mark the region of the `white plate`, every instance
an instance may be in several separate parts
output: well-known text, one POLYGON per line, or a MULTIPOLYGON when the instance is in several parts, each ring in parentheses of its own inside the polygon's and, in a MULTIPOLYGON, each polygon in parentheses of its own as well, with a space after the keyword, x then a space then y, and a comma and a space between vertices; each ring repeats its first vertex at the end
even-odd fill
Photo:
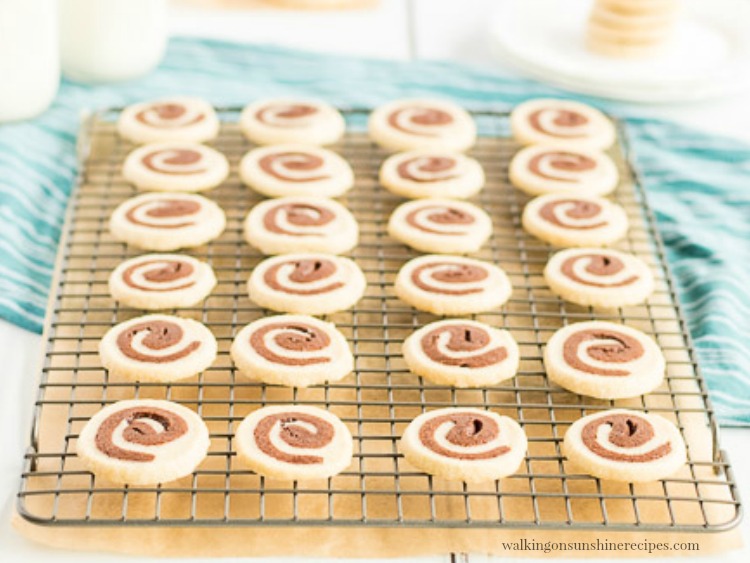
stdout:
POLYGON ((750 3, 746 0, 700 0, 684 1, 684 10, 670 45, 663 53, 649 59, 631 60, 604 57, 587 51, 584 45, 586 20, 593 0, 504 0, 493 21, 491 31, 494 53, 530 76, 570 90, 617 99, 645 102, 671 102, 695 100, 734 94, 750 87, 750 3))

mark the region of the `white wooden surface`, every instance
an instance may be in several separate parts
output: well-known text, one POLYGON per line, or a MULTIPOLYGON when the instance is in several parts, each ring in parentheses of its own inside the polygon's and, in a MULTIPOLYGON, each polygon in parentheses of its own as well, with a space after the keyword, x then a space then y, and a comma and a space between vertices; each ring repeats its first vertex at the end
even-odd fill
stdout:
MULTIPOLYGON (((174 34, 205 36, 245 42, 269 43, 317 51, 403 60, 418 58, 450 59, 491 69, 509 71, 491 57, 488 48, 487 23, 498 0, 383 0, 376 9, 358 12, 320 13, 281 11, 232 11, 208 12, 198 9, 174 5, 171 24, 174 34)), ((19 537, 11 531, 8 521, 17 486, 25 437, 30 419, 40 338, 0 320, 0 357, 3 363, 3 387, 0 396, 0 444, 3 454, 0 458, 0 562, 51 563, 70 561, 81 563, 106 563, 133 559, 109 555, 54 552, 19 537)), ((674 120, 710 131, 726 134, 750 142, 750 114, 746 97, 692 105, 661 107, 637 106, 640 113, 674 120)), ((722 432, 722 444, 730 452, 743 497, 750 500, 750 451, 747 447, 750 430, 726 429, 722 432)), ((723 556, 726 563, 750 561, 750 545, 723 556)), ((502 559, 471 554, 468 559, 471 563, 498 562, 502 559)), ((447 555, 419 559, 425 563, 447 562, 451 558, 447 555)), ((746 521, 743 525, 746 545, 750 540, 749 527, 746 521)), ((698 556, 690 561, 706 562, 714 559, 698 556)), ((512 553, 502 561, 516 560, 512 553)), ((292 560, 276 560, 282 563, 292 563, 292 560)))

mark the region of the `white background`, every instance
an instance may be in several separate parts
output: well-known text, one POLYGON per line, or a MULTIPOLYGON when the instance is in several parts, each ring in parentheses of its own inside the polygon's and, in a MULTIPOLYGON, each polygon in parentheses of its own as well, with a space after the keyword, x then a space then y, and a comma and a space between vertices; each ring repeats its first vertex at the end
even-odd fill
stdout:
MULTIPOLYGON (((491 69, 506 70, 489 52, 487 28, 496 0, 381 0, 379 6, 371 10, 351 12, 314 13, 286 11, 206 11, 177 4, 172 8, 171 29, 176 34, 206 36, 246 42, 270 43, 316 51, 402 60, 417 58, 450 59, 491 69)), ((0 432, 2 452, 0 471, 0 558, 4 563, 23 561, 30 563, 67 561, 104 563, 132 559, 102 554, 60 553, 36 545, 14 534, 8 523, 20 472, 25 433, 29 423, 41 338, 0 320, 0 357, 3 363, 3 386, 0 395, 0 432)), ((722 133, 750 142, 750 114, 746 95, 735 98, 687 105, 651 106, 634 106, 640 113, 675 120, 708 131, 722 133)), ((750 429, 724 429, 721 434, 723 448, 729 451, 743 498, 750 499, 750 429)), ((750 545, 720 557, 724 562, 746 562, 750 559, 750 545)), ((430 563, 450 560, 447 556, 420 559, 430 563)), ((742 524, 746 545, 750 540, 747 521, 742 524)), ((486 556, 470 555, 470 562, 488 561, 486 556)), ((708 557, 697 557, 690 561, 710 561, 708 557)))

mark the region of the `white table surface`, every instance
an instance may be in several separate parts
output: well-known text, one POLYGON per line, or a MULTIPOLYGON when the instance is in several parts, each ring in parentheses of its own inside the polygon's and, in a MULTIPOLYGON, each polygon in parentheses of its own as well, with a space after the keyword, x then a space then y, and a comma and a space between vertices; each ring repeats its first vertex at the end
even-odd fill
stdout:
MULTIPOLYGON (((318 13, 285 11, 211 12, 181 5, 172 6, 171 28, 175 34, 206 36, 246 42, 269 43, 317 51, 402 60, 417 58, 450 59, 491 69, 511 71, 492 58, 488 48, 487 19, 492 15, 494 0, 382 0, 377 8, 365 11, 318 13)), ((129 558, 104 554, 58 552, 39 546, 16 535, 9 526, 9 517, 17 488, 25 437, 30 418, 41 338, 0 320, 0 356, 3 360, 3 391, 0 395, 0 446, 4 454, 0 459, 0 561, 7 563, 22 561, 29 563, 76 561, 82 563, 133 560, 129 558)), ((635 106, 642 114, 675 120, 704 130, 725 134, 750 142, 750 113, 747 109, 747 95, 735 98, 687 105, 653 106, 635 106)), ((723 429, 721 435, 722 445, 730 454, 742 497, 750 499, 750 429, 723 429)), ((750 558, 750 527, 746 520, 742 525, 745 548, 721 555, 724 562, 747 562, 750 558)), ((426 563, 448 562, 451 558, 447 555, 419 559, 426 563)), ((468 559, 473 563, 501 560, 473 554, 468 559)), ((698 556, 693 561, 710 561, 716 558, 698 556)), ((503 561, 515 560, 510 553, 503 561)), ((281 563, 292 559, 276 559, 281 563)))

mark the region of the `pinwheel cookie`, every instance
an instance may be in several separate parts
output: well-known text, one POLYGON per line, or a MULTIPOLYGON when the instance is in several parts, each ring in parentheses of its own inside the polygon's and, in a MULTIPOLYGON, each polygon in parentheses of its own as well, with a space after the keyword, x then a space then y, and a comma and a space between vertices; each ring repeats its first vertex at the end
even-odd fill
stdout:
POLYGON ((427 255, 410 260, 400 269, 395 282, 395 292, 400 299, 418 309, 440 315, 462 315, 476 313, 493 309, 505 303, 512 292, 511 284, 505 272, 493 264, 460 256, 434 255, 427 255))
POLYGON ((554 194, 563 193, 573 195, 595 196, 608 194, 616 189, 619 179, 619 174, 615 165, 611 158, 602 152, 560 145, 548 145, 544 144, 522 148, 511 160, 509 171, 510 182, 517 188, 531 195, 554 194))
POLYGON ((463 387, 478 387, 496 384, 515 375, 519 365, 519 348, 510 333, 479 322, 462 319, 452 319, 428 324, 407 337, 403 344, 402 352, 407 365, 411 371, 435 383, 463 387))
POLYGON ((113 327, 104 335, 99 345, 99 353, 103 365, 112 375, 136 381, 169 382, 191 377, 207 369, 215 360, 217 353, 217 342, 210 330, 195 320, 159 314, 154 314, 128 320, 113 327))
POLYGON ((244 224, 245 239, 265 254, 281 254, 295 252, 324 252, 334 254, 346 253, 358 244, 359 230, 357 221, 344 206, 333 200, 316 197, 293 196, 263 201, 255 206, 248 215, 244 224))
POLYGON ((174 97, 130 105, 122 111, 117 123, 118 132, 123 137, 135 143, 150 143, 164 141, 175 141, 201 143, 214 139, 218 134, 220 125, 214 109, 205 101, 199 98, 187 97, 174 97))
POLYGON ((350 165, 339 155, 329 150, 317 147, 295 144, 297 145, 277 145, 250 150, 242 159, 239 171, 242 181, 256 192, 269 197, 300 196, 338 197, 353 187, 354 175, 350 165))
POLYGON ((93 416, 82 429, 76 443, 77 454, 85 466, 98 477, 114 482, 135 485, 149 485, 171 481, 191 474, 206 456, 210 443, 208 428, 199 416, 190 409, 170 401, 142 399, 120 401, 105 407, 93 416))
POLYGON ((403 151, 415 149, 434 149, 452 151, 465 151, 474 145, 476 138, 476 126, 470 115, 458 105, 448 101, 429 99, 409 99, 394 101, 379 107, 372 112, 369 119, 369 133, 372 140, 386 149, 394 151, 403 151))
POLYGON ((400 447, 407 461, 422 471, 447 479, 469 482, 480 482, 499 479, 515 473, 525 457, 527 448, 527 438, 520 426, 510 418, 488 411, 472 408, 460 407, 434 410, 416 417, 406 428, 400 442, 400 447))
POLYGON ((585 104, 568 100, 554 99, 533 99, 520 104, 513 111, 510 119, 513 136, 520 143, 525 145, 536 144, 562 144, 571 149, 607 149, 614 143, 616 135, 613 123, 600 111, 585 104))
POLYGON ((241 374, 253 380, 295 387, 305 387, 331 381, 337 381, 349 374, 354 369, 354 360, 347 341, 334 325, 309 316, 299 315, 282 315, 263 318, 247 325, 237 334, 231 347, 231 355, 241 374))
POLYGON ((278 256, 264 260, 254 269, 248 282, 248 288, 250 299, 259 305, 275 311, 300 314, 319 315, 329 314, 350 308, 362 297, 366 288, 366 280, 362 271, 351 259, 319 253, 303 253, 278 256))
POLYGON ((386 159, 381 166, 379 174, 379 181, 387 189, 394 194, 409 198, 449 198, 462 199, 470 197, 480 191, 485 183, 485 176, 482 167, 475 159, 453 152, 433 149, 429 150, 422 149, 393 155, 386 159))
POLYGON ((239 460, 258 474, 270 478, 290 480, 303 480, 327 478, 336 475, 348 467, 351 462, 353 453, 353 439, 346 425, 337 417, 328 411, 315 407, 303 405, 277 405, 258 409, 246 417, 236 431, 235 442, 239 460))
POLYGON ((192 194, 174 194, 148 193, 126 200, 115 209, 110 219, 110 231, 115 238, 142 249, 157 251, 169 251, 200 246, 216 238, 224 231, 226 220, 223 210, 215 203, 201 196, 192 194))
POLYGON ((190 307, 204 299, 212 290, 217 282, 213 269, 207 264, 189 256, 173 254, 148 254, 127 260, 119 265, 111 274, 109 280, 109 291, 113 298, 123 304, 131 307, 150 310, 190 307))
POLYGON ((133 151, 126 157, 123 167, 123 175, 126 180, 132 183, 140 190, 170 192, 194 192, 207 190, 216 187, 226 179, 229 173, 229 163, 224 155, 212 148, 195 143, 168 141, 141 146, 133 151))
POLYGON ((610 249, 581 248, 563 250, 552 256, 544 270, 544 277, 551 290, 564 299, 580 305, 605 308, 612 308, 642 303, 654 291, 654 280, 649 266, 638 257, 610 249))
POLYGON ((614 243, 626 235, 629 223, 627 215, 622 207, 603 198, 580 195, 559 195, 552 194, 536 198, 528 203, 523 211, 522 222, 525 229, 538 238, 553 245, 564 247, 581 247, 604 246, 614 243))
POLYGON ((550 380, 575 393, 602 399, 616 399, 636 397, 651 392, 660 385, 664 377, 666 366, 665 358, 656 342, 645 334, 633 328, 609 322, 592 321, 572 324, 558 330, 547 343, 544 353, 545 369, 550 380))
POLYGON ((345 132, 345 121, 341 114, 333 107, 320 101, 281 98, 277 99, 264 99, 250 104, 243 111, 240 118, 240 127, 245 136, 252 142, 263 145, 294 143, 310 145, 327 145, 337 142, 345 132))
POLYGON ((630 482, 648 482, 666 478, 677 472, 686 462, 686 447, 677 427, 661 416, 621 409, 614 409, 586 416, 576 421, 566 432, 562 446, 563 453, 575 468, 585 473, 607 480, 630 482))

